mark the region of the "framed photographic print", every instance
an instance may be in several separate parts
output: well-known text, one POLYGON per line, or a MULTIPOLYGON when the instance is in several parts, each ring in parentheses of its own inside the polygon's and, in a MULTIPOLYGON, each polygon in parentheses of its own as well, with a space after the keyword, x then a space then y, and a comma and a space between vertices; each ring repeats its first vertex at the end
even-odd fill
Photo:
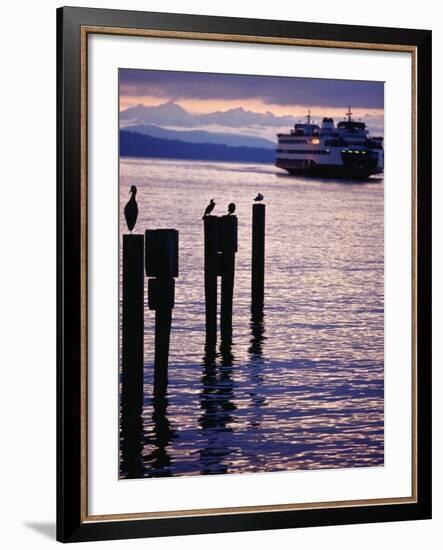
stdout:
POLYGON ((58 540, 65 542, 430 518, 431 510, 431 31, 62 7, 57 12, 58 52, 58 540))

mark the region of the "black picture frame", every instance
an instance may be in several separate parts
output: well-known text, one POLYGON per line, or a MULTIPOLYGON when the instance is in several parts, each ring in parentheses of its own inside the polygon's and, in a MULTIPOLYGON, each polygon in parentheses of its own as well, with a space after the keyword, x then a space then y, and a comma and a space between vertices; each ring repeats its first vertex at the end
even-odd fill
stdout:
POLYGON ((393 28, 372 27, 175 14, 65 7, 57 9, 57 281, 57 450, 57 540, 67 542, 255 530, 423 519, 431 518, 431 31, 393 28), (84 412, 85 380, 81 365, 86 344, 82 309, 86 299, 82 287, 86 265, 83 248, 82 209, 86 208, 81 186, 82 174, 82 98, 81 81, 82 29, 86 27, 164 31, 183 33, 204 33, 213 35, 266 37, 304 41, 322 41, 331 45, 335 42, 365 45, 407 46, 415 51, 416 119, 415 129, 416 151, 416 239, 414 252, 416 261, 415 298, 416 375, 414 384, 416 419, 416 497, 414 502, 399 502, 365 505, 333 506, 308 509, 289 509, 235 513, 196 514, 191 516, 111 519, 88 519, 84 512, 85 496, 81 489, 85 482, 85 473, 82 465, 85 455, 82 427, 86 421, 84 412))

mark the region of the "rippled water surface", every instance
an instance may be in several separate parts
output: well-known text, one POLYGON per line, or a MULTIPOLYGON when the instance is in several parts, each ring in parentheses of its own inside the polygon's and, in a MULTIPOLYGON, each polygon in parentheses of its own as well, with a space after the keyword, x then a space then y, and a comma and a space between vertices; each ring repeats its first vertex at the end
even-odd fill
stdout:
POLYGON ((374 179, 361 183, 327 180, 313 180, 287 176, 271 165, 240 164, 138 159, 122 159, 120 183, 121 230, 126 231, 122 212, 131 185, 136 185, 140 213, 135 232, 141 232, 148 228, 177 228, 180 236, 180 272, 176 284, 176 297, 171 338, 168 394, 153 400, 154 312, 145 307, 144 405, 140 422, 135 421, 129 433, 121 430, 120 474, 122 478, 372 466, 383 466, 383 352, 384 336, 383 179, 374 179), (239 240, 235 279, 232 348, 212 357, 205 356, 205 336, 202 214, 210 198, 216 199, 215 214, 224 214, 229 201, 237 204, 239 240), (266 284, 263 316, 250 317, 250 286, 252 198, 260 191, 266 197, 266 284))

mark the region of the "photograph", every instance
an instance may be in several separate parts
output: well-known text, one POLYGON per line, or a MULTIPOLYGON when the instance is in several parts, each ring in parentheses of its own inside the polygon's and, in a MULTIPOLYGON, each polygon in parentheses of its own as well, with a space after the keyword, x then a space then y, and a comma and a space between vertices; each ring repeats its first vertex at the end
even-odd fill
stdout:
POLYGON ((436 338, 443 325, 443 289, 432 282, 443 278, 443 257, 437 235, 443 234, 443 186, 432 182, 433 133, 438 135, 440 110, 432 110, 432 92, 443 86, 443 71, 432 68, 443 52, 443 22, 437 2, 400 6, 380 0, 356 7, 331 1, 271 3, 191 0, 79 2, 76 6, 53 1, 5 4, 2 14, 3 135, 2 288, 4 382, 2 440, 3 549, 50 550, 57 544, 84 543, 79 550, 270 550, 319 550, 434 549, 443 536, 443 475, 435 463, 443 445, 436 435, 443 417, 443 399, 436 399, 443 355, 436 338))
POLYGON ((118 68, 119 120, 119 274, 119 365, 110 365, 119 381, 119 480, 128 479, 313 470, 384 467, 385 462, 384 385, 384 82, 374 81, 118 68))

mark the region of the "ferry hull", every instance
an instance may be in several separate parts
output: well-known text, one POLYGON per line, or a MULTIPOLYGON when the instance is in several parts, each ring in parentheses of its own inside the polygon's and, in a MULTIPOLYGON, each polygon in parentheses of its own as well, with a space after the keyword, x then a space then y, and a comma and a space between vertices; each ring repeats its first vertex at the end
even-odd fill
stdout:
POLYGON ((278 167, 285 170, 291 175, 301 175, 309 177, 322 177, 329 178, 352 179, 366 179, 372 175, 384 172, 377 167, 359 166, 331 165, 323 164, 322 165, 316 164, 304 166, 296 165, 284 160, 277 160, 275 164, 278 167))

